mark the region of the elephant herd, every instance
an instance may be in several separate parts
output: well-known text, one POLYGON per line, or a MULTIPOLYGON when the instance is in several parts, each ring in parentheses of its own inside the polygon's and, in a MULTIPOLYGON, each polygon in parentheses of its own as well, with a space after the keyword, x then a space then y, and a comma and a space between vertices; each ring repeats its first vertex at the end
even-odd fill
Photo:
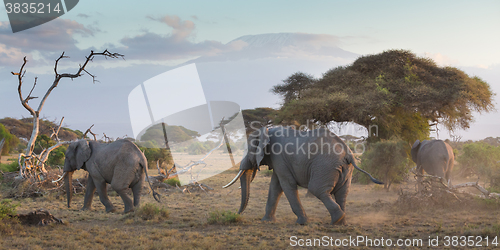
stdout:
MULTIPOLYGON (((248 135, 248 152, 241 162, 239 173, 225 188, 231 186, 239 179, 241 184, 241 204, 238 213, 242 213, 248 205, 250 193, 250 185, 261 165, 266 165, 273 170, 263 221, 274 221, 279 198, 284 193, 293 211, 297 217, 296 223, 305 224, 308 218, 298 196, 298 186, 307 188, 309 192, 321 200, 331 215, 331 223, 338 225, 345 224, 346 201, 354 168, 368 175, 374 183, 384 184, 356 165, 352 151, 338 136, 323 128, 306 131, 301 131, 286 127, 267 128, 263 127, 248 135)), ((147 171, 147 161, 144 155, 135 144, 127 140, 118 140, 109 144, 82 140, 71 143, 67 150, 64 168, 68 207, 71 203, 71 191, 72 173, 76 170, 84 168, 89 174, 82 210, 90 209, 95 190, 108 213, 115 210, 107 195, 106 184, 109 183, 122 199, 125 206, 124 213, 133 211, 140 201, 140 193, 147 171), (133 203, 126 193, 130 187, 133 193, 133 203)), ((453 151, 448 144, 440 140, 422 141, 417 140, 411 150, 412 159, 417 165, 417 172, 423 174, 424 170, 429 174, 445 178, 450 184, 450 174, 454 160, 453 151)), ((153 191, 154 198, 158 201, 157 194, 153 191)))

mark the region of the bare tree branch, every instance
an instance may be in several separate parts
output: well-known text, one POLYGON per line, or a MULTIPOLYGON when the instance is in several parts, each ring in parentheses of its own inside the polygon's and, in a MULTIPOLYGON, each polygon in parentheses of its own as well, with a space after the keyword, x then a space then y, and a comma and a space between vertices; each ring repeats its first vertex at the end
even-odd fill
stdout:
MULTIPOLYGON (((18 93, 21 103, 26 110, 28 110, 33 117, 33 129, 25 153, 19 155, 18 160, 20 167, 20 177, 25 178, 29 176, 40 179, 39 173, 36 172, 46 173, 44 165, 51 151, 70 142, 60 142, 58 136, 64 117, 62 118, 60 123, 56 130, 52 128, 53 132, 49 138, 55 137, 57 141, 57 144, 47 149, 42 150, 41 154, 37 155, 33 152, 39 131, 39 117, 45 103, 54 88, 58 87, 59 81, 63 78, 76 78, 82 75, 82 71, 88 74, 93 78, 93 82, 95 83, 95 76, 89 73, 85 68, 88 64, 96 56, 103 56, 107 59, 108 57, 113 58, 123 57, 123 55, 116 53, 112 53, 106 50, 102 51, 104 52, 97 53, 93 51, 86 57, 84 64, 80 66, 76 73, 66 73, 60 74, 58 71, 59 62, 64 58, 68 58, 64 51, 55 61, 54 69, 55 77, 53 82, 41 100, 36 110, 31 107, 28 103, 31 100, 37 98, 31 96, 37 84, 38 77, 35 77, 34 84, 26 98, 23 97, 22 91, 23 79, 26 72, 25 67, 27 63, 26 57, 23 58, 23 63, 19 71, 20 72, 10 72, 18 78, 18 93)), ((89 132, 95 136, 89 129, 84 136, 89 132)))
POLYGON ((89 127, 83 135, 83 138, 81 139, 85 139, 85 138, 87 134, 88 133, 92 134, 94 138, 94 141, 98 140, 96 138, 96 134, 91 131, 91 129, 94 125, 94 124, 90 127, 89 127))

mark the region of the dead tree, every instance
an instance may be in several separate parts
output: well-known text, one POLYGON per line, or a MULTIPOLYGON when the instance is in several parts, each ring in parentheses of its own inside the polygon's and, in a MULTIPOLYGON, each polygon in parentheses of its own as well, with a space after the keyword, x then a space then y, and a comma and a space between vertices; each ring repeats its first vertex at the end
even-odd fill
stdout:
MULTIPOLYGON (((469 193, 471 195, 486 199, 496 199, 500 198, 500 193, 493 193, 487 190, 479 184, 479 179, 475 182, 469 182, 458 184, 452 185, 448 185, 448 182, 443 178, 438 176, 430 175, 421 175, 415 172, 415 168, 409 170, 417 177, 425 177, 425 179, 421 178, 423 182, 419 184, 425 187, 432 187, 430 186, 436 187, 444 191, 453 195, 456 199, 460 199, 455 195, 458 193, 465 193, 458 190, 462 188, 473 187, 477 189, 477 190, 481 192, 481 195, 477 195, 469 193)), ((433 192, 430 188, 428 191, 433 192)), ((418 182, 418 178, 417 179, 418 182)))
POLYGON ((66 78, 74 79, 79 77, 86 73, 91 76, 94 82, 96 81, 95 76, 91 74, 85 69, 89 62, 93 61, 95 56, 103 56, 106 58, 123 58, 123 55, 105 50, 105 51, 98 53, 93 51, 87 56, 85 61, 75 73, 58 73, 58 64, 61 59, 68 58, 63 52, 55 62, 54 70, 55 76, 52 84, 47 91, 35 110, 29 104, 30 100, 38 98, 31 95, 37 83, 37 77, 35 77, 31 90, 26 97, 23 97, 22 88, 25 73, 26 73, 25 67, 28 61, 25 56, 19 72, 10 72, 18 77, 18 92, 21 103, 25 109, 29 111, 33 118, 33 128, 32 133, 27 145, 25 152, 20 154, 18 158, 20 169, 18 178, 31 178, 39 180, 43 179, 46 175, 45 163, 51 151, 61 146, 71 142, 60 142, 57 135, 61 126, 63 119, 56 130, 55 129, 50 138, 54 138, 57 142, 57 144, 49 148, 45 149, 39 154, 34 153, 35 144, 39 131, 39 120, 42 109, 49 96, 58 85, 61 79, 66 78))

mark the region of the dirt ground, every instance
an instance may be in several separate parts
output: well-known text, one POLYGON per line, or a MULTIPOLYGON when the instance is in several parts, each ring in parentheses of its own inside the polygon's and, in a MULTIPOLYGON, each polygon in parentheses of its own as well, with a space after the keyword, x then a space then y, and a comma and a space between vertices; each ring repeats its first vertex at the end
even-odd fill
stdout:
MULTIPOLYGON (((486 201, 475 199, 447 204, 438 198, 435 204, 402 205, 397 202, 401 188, 407 191, 414 188, 414 183, 409 183, 393 186, 389 192, 374 184, 365 185, 353 184, 348 197, 346 226, 330 226, 330 215, 322 203, 316 197, 306 197, 307 189, 299 189, 300 197, 310 221, 304 226, 295 224, 296 219, 284 194, 279 202, 276 223, 262 222, 267 199, 268 187, 271 177, 264 171, 260 171, 252 184, 249 205, 238 222, 208 224, 211 211, 238 211, 241 195, 237 184, 225 190, 221 188, 236 175, 237 169, 233 168, 201 182, 215 190, 184 193, 175 188, 157 190, 162 196, 161 203, 156 203, 145 187, 140 204, 154 204, 169 211, 169 217, 164 219, 144 220, 122 214, 123 204, 120 197, 112 194, 110 198, 119 212, 106 213, 96 194, 91 211, 80 211, 83 201, 83 194, 74 195, 72 207, 67 208, 64 194, 56 192, 42 197, 17 200, 19 213, 26 213, 42 208, 49 211, 56 217, 63 220, 64 224, 43 226, 3 225, 0 229, 0 249, 213 249, 273 249, 296 248, 332 248, 336 246, 363 249, 377 246, 392 249, 402 247, 413 249, 431 248, 435 249, 479 246, 483 249, 496 248, 500 231, 500 207, 496 201, 486 201)), ((156 175, 156 170, 150 169, 150 175, 156 175)), ((74 176, 84 175, 83 171, 74 176)))

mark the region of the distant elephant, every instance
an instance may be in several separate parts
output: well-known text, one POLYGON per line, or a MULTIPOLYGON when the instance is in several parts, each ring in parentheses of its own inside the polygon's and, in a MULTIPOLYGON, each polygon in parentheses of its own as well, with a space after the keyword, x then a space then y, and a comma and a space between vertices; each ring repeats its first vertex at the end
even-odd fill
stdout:
MULTIPOLYGON (((443 178, 448 182, 448 185, 451 185, 451 172, 453 168, 454 164, 454 155, 452 147, 447 143, 441 140, 425 140, 421 142, 418 140, 412 145, 411 153, 412 159, 417 165, 417 174, 423 175, 424 169, 426 173, 443 178)), ((418 176, 419 184, 422 177, 418 176)), ((419 191, 422 189, 419 185, 419 191)))
POLYGON ((370 176, 372 181, 379 184, 384 184, 375 179, 369 174, 356 166, 351 150, 340 138, 326 129, 320 129, 308 131, 301 131, 286 127, 278 127, 270 129, 262 128, 249 135, 248 142, 248 151, 240 164, 240 170, 236 177, 228 184, 224 188, 228 187, 240 179, 242 197, 239 214, 244 211, 248 203, 250 191, 250 184, 253 180, 260 165, 266 165, 274 171, 271 179, 266 207, 266 213, 262 221, 274 221, 276 209, 280 197, 284 191, 293 211, 296 215, 298 225, 307 223, 307 217, 299 199, 297 185, 308 189, 308 191, 321 200, 329 211, 332 224, 344 224, 346 200, 352 178, 353 166, 360 171, 370 176))
MULTIPOLYGON (((107 212, 114 212, 115 209, 108 197, 106 184, 110 183, 112 188, 119 194, 123 201, 125 206, 124 211, 126 213, 133 211, 135 207, 139 205, 140 201, 140 195, 144 178, 147 174, 147 161, 144 155, 135 144, 130 141, 122 139, 111 143, 101 143, 94 141, 79 140, 70 144, 66 152, 65 163, 63 168, 66 188, 68 208, 70 207, 72 196, 72 175, 75 170, 84 169, 89 173, 82 211, 91 209, 94 192, 97 190, 100 200, 105 207, 107 212), (134 200, 133 204, 126 192, 128 188, 132 189, 134 200)), ((153 191, 154 198, 159 201, 157 193, 153 191)))

